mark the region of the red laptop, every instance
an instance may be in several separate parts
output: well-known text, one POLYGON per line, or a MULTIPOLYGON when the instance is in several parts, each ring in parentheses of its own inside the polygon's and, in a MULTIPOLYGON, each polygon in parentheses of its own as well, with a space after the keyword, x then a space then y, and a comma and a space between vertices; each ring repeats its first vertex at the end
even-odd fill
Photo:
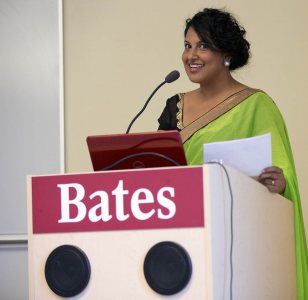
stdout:
POLYGON ((87 136, 87 143, 94 171, 115 170, 128 169, 161 167, 187 165, 182 143, 182 139, 178 131, 160 131, 158 132, 151 132, 135 133, 121 134, 101 135, 87 136))

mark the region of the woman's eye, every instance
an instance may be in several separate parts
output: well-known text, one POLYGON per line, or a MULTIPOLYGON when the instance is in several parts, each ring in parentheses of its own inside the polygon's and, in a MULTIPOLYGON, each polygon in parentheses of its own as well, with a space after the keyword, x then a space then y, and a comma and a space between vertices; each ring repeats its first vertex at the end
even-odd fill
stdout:
POLYGON ((186 43, 185 42, 184 47, 185 49, 189 49, 190 47, 190 45, 186 43))
POLYGON ((207 49, 208 48, 206 44, 205 43, 201 43, 199 46, 200 49, 207 49))

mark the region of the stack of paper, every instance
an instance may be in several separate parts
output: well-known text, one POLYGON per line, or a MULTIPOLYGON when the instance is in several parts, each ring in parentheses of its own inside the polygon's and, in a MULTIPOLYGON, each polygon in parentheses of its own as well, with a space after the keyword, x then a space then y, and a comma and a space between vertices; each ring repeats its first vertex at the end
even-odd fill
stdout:
POLYGON ((268 133, 263 135, 242 139, 203 144, 203 158, 205 163, 210 162, 219 162, 223 164, 228 165, 236 169, 249 176, 257 176, 261 173, 263 169, 272 165, 271 135, 272 134, 268 133))

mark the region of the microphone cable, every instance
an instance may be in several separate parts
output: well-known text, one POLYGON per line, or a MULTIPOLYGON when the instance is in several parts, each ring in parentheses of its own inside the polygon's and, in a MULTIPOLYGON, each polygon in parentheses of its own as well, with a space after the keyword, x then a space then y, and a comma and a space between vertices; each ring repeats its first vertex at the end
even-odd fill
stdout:
POLYGON ((234 199, 233 194, 230 177, 228 171, 225 166, 222 162, 214 161, 205 163, 206 164, 216 164, 220 166, 223 170, 226 176, 227 180, 230 197, 230 239, 229 258, 230 272, 229 293, 229 300, 233 300, 233 277, 234 273, 233 268, 233 256, 234 236, 234 224, 233 220, 234 214, 234 199))
POLYGON ((101 169, 101 171, 105 171, 113 169, 115 167, 121 163, 122 163, 132 158, 134 158, 144 156, 154 156, 162 158, 168 161, 174 165, 177 166, 181 166, 181 164, 176 161, 168 156, 165 155, 157 152, 139 152, 141 153, 137 153, 130 155, 128 155, 116 161, 108 166, 101 169))

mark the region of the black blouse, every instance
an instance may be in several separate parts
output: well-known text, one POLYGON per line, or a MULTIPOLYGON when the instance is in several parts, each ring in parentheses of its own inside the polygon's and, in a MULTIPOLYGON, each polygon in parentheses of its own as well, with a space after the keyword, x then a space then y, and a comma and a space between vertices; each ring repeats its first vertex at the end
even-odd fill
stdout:
POLYGON ((179 101, 180 100, 179 95, 174 95, 174 96, 166 100, 166 105, 161 115, 158 120, 159 124, 159 126, 158 130, 176 130, 180 131, 180 130, 177 126, 177 121, 178 123, 177 117, 178 109, 177 105, 179 101))

